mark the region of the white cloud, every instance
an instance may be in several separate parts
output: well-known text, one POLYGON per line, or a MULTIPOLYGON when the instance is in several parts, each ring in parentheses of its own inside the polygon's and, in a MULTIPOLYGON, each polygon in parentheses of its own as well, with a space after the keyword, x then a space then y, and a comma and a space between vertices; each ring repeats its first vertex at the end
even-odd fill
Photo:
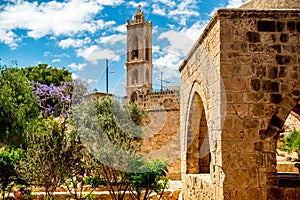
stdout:
POLYGON ((131 2, 125 3, 128 5, 134 7, 138 7, 140 4, 141 7, 145 7, 149 4, 148 3, 143 1, 139 2, 129 1, 131 2))
POLYGON ((244 2, 246 1, 244 0, 228 0, 228 5, 225 7, 230 8, 236 8, 240 7, 243 3, 244 2))
POLYGON ((164 49, 170 53, 180 55, 186 55, 191 48, 191 47, 194 43, 194 41, 184 35, 184 34, 176 32, 177 31, 169 30, 171 31, 163 32, 158 38, 158 40, 166 39, 170 42, 170 46, 169 46, 164 49))
POLYGON ((16 46, 16 36, 14 32, 16 29, 27 30, 27 36, 37 39, 45 36, 49 34, 57 36, 64 35, 74 35, 78 33, 87 31, 88 32, 93 33, 99 29, 116 24, 113 21, 105 22, 101 19, 96 21, 92 18, 102 10, 104 5, 117 5, 123 2, 123 0, 87 0, 83 1, 77 0, 70 0, 62 2, 54 1, 38 3, 37 1, 32 2, 22 1, 17 1, 14 3, 10 3, 2 7, 0 14, 0 41, 12 47, 16 46))
POLYGON ((99 81, 97 79, 93 79, 89 78, 90 79, 85 79, 85 80, 89 87, 96 87, 96 83, 99 81))
POLYGON ((164 9, 162 9, 160 5, 156 4, 153 4, 152 7, 152 11, 153 9, 152 13, 155 14, 163 16, 166 16, 167 15, 164 9))
POLYGON ((181 63, 182 59, 181 57, 176 54, 169 53, 164 56, 159 57, 159 58, 154 60, 153 63, 154 68, 158 69, 160 71, 164 71, 164 79, 168 79, 175 78, 173 77, 179 78, 179 71, 178 73, 179 64, 181 63))
POLYGON ((153 2, 159 2, 166 5, 170 7, 172 7, 176 6, 176 2, 171 0, 153 0, 153 2))
POLYGON ((81 64, 71 63, 69 66, 71 69, 76 71, 77 70, 81 71, 82 70, 88 65, 85 63, 81 64))
POLYGON ((72 74, 71 76, 73 80, 74 80, 78 78, 79 78, 77 74, 73 73, 72 74))
POLYGON ((116 27, 112 28, 114 30, 122 33, 126 33, 127 31, 126 24, 121 24, 123 25, 120 25, 116 27))
POLYGON ((118 61, 120 60, 120 56, 118 55, 113 51, 109 49, 102 49, 94 45, 87 48, 77 50, 77 55, 78 57, 82 57, 89 61, 90 62, 96 65, 98 62, 98 60, 104 59, 108 59, 118 61))
POLYGON ((196 9, 195 4, 198 2, 195 0, 185 0, 187 1, 183 1, 178 5, 177 9, 175 9, 169 12, 169 15, 186 15, 195 16, 199 16, 199 12, 198 11, 194 11, 195 7, 196 9))
POLYGON ((83 45, 87 44, 91 42, 91 39, 88 37, 84 38, 86 39, 77 39, 77 40, 70 38, 63 40, 60 41, 58 45, 63 49, 66 49, 72 47, 76 47, 74 48, 85 46, 83 45))
POLYGON ((61 62, 61 59, 54 59, 50 62, 55 63, 61 62))
POLYGON ((197 0, 184 0, 186 1, 181 1, 179 5, 178 6, 171 9, 167 14, 169 18, 171 18, 179 23, 180 25, 185 26, 188 24, 186 23, 189 19, 200 16, 199 9, 197 6, 197 0))
POLYGON ((126 43, 127 35, 117 34, 113 34, 115 35, 105 36, 101 37, 99 40, 99 42, 105 44, 109 44, 113 45, 117 43, 118 42, 126 43))
MULTIPOLYGON (((180 33, 181 33, 187 37, 188 38, 194 41, 198 41, 197 40, 205 28, 208 22, 209 21, 199 21, 195 23, 191 26, 192 27, 186 28, 186 27, 181 30, 180 33)), ((186 41, 189 42, 191 41, 186 41)))
POLYGON ((9 30, 5 30, 0 28, 0 42, 5 44, 9 46, 11 49, 15 49, 18 47, 17 40, 16 42, 17 38, 17 35, 11 31, 9 30))

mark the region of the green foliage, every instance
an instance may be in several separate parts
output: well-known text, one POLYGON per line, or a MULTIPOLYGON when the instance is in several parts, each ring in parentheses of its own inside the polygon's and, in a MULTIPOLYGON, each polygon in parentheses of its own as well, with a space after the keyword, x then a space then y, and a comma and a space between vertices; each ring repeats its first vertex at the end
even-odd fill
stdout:
POLYGON ((0 143, 12 144, 18 146, 22 143, 22 135, 25 129, 31 121, 39 115, 38 107, 34 99, 31 91, 31 87, 28 83, 28 80, 24 74, 19 71, 15 72, 11 70, 5 69, 1 71, 0 78, 0 143))
POLYGON ((40 118, 26 130, 26 138, 27 148, 28 149, 24 150, 25 158, 20 162, 20 166, 18 170, 24 180, 25 180, 30 184, 34 186, 43 187, 46 189, 46 196, 51 197, 56 188, 62 183, 60 175, 61 168, 63 164, 64 158, 66 140, 63 134, 64 127, 60 125, 60 123, 50 118, 46 119, 40 118))
POLYGON ((300 135, 299 131, 295 130, 294 130, 290 133, 284 138, 283 139, 280 145, 280 149, 289 153, 293 152, 297 152, 300 157, 300 135))
POLYGON ((168 161, 159 159, 151 160, 140 158, 131 161, 132 168, 131 171, 133 172, 127 175, 130 177, 130 181, 131 193, 137 200, 140 200, 143 195, 143 200, 146 200, 152 192, 161 193, 161 197, 162 195, 164 190, 167 186, 168 182, 168 180, 166 177, 167 171, 168 173, 167 166, 167 162, 168 161))
POLYGON ((7 147, 4 147, 0 149, 0 183, 2 195, 3 200, 5 197, 5 193, 6 191, 8 196, 13 186, 18 183, 23 184, 23 182, 20 178, 19 174, 17 173, 16 168, 18 166, 19 162, 22 157, 21 150, 19 149, 11 149, 7 147))
POLYGON ((38 64, 38 66, 32 66, 24 68, 20 68, 16 70, 21 70, 28 79, 28 80, 37 82, 48 85, 52 84, 56 86, 60 85, 62 81, 72 81, 71 75, 73 74, 64 68, 60 69, 55 67, 52 67, 46 64, 38 64))

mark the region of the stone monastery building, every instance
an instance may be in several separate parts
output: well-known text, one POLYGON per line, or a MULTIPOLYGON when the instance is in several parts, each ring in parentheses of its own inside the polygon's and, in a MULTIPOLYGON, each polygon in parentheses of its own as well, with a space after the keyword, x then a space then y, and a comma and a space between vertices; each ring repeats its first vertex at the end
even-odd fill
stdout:
POLYGON ((300 187, 298 176, 283 176, 277 173, 276 164, 276 147, 277 139, 287 117, 293 111, 299 115, 300 87, 300 0, 248 0, 238 9, 219 9, 212 18, 202 34, 182 63, 179 69, 181 73, 180 98, 180 120, 181 164, 183 188, 183 199, 232 199, 245 200, 300 199, 300 187))
POLYGON ((134 17, 134 21, 127 20, 127 85, 126 90, 127 102, 135 102, 149 111, 150 115, 149 123, 150 131, 143 150, 151 157, 158 156, 171 158, 170 177, 182 180, 183 190, 183 199, 189 200, 206 199, 268 200, 275 199, 300 199, 300 183, 292 176, 283 176, 276 171, 276 143, 287 117, 292 111, 299 115, 300 109, 300 0, 248 0, 239 9, 219 9, 212 18, 207 26, 182 63, 179 68, 181 74, 180 97, 179 91, 175 90, 152 92, 152 23, 145 21, 144 15, 139 8, 134 17))

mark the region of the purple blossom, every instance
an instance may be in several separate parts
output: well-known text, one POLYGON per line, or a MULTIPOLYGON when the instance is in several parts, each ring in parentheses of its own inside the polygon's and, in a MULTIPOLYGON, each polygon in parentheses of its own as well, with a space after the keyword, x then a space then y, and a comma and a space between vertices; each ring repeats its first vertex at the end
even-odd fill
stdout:
POLYGON ((86 91, 86 84, 80 80, 76 80, 71 82, 61 82, 60 86, 55 86, 52 84, 48 85, 37 82, 32 81, 33 93, 37 98, 37 101, 44 116, 47 117, 52 114, 61 114, 66 117, 70 112, 71 105, 75 103, 75 104, 79 102, 79 100, 86 91))

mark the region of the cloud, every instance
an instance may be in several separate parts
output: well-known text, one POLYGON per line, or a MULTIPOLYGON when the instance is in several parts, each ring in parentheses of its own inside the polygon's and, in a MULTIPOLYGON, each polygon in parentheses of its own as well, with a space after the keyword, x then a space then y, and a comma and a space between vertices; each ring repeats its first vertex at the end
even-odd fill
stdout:
POLYGON ((75 48, 79 47, 83 47, 86 43, 87 44, 91 42, 91 39, 88 37, 84 38, 86 39, 77 39, 77 40, 70 38, 63 40, 61 40, 58 44, 62 49, 66 49, 71 47, 75 47, 75 48))
POLYGON ((50 62, 55 63, 61 62, 61 59, 54 59, 50 62))
POLYGON ((75 0, 70 0, 62 2, 54 1, 38 3, 37 1, 32 2, 24 1, 16 1, 3 6, 0 12, 0 41, 12 47, 17 47, 15 30, 23 30, 27 31, 27 36, 36 39, 42 38, 48 34, 57 36, 66 35, 71 36, 81 32, 88 32, 93 33, 99 29, 105 28, 116 23, 112 21, 105 22, 102 20, 98 20, 92 19, 102 10, 104 5, 117 5, 123 2, 123 0, 87 0, 83 1, 75 0))
POLYGON ((101 37, 99 40, 100 43, 113 45, 117 43, 118 42, 126 43, 127 35, 119 34, 113 34, 115 35, 105 36, 101 37))
POLYGON ((171 0, 153 0, 153 2, 159 2, 170 7, 172 7, 176 6, 176 2, 171 0))
POLYGON ((77 55, 78 57, 82 57, 88 61, 96 65, 98 62, 98 60, 104 59, 108 59, 118 61, 122 58, 113 51, 109 49, 102 49, 94 45, 87 48, 79 49, 77 51, 77 55))
POLYGON ((199 12, 198 11, 194 11, 195 7, 196 8, 195 4, 198 2, 195 0, 185 0, 187 1, 183 1, 178 5, 177 9, 175 9, 169 12, 169 15, 186 15, 199 16, 199 12))
POLYGON ((84 69, 87 65, 86 63, 81 64, 71 63, 69 66, 71 69, 76 71, 79 70, 80 71, 84 69))
POLYGON ((164 71, 164 79, 168 79, 175 78, 173 77, 179 78, 179 74, 178 69, 180 62, 181 64, 182 58, 175 54, 169 53, 164 56, 162 56, 157 59, 153 60, 153 66, 160 71, 164 71))
POLYGON ((182 56, 182 55, 186 55, 191 48, 194 43, 194 41, 184 35, 184 34, 176 32, 177 31, 169 30, 171 31, 163 32, 163 33, 159 35, 158 40, 160 40, 167 39, 170 43, 170 45, 164 48, 168 52, 182 56))
MULTIPOLYGON (((192 26, 188 28, 185 27, 179 32, 188 38, 194 41, 198 41, 197 40, 202 33, 208 23, 208 21, 200 21, 202 20, 198 21, 192 25, 192 26)), ((187 41, 188 43, 191 41, 187 41)))
POLYGON ((152 7, 152 11, 153 9, 152 13, 158 15, 162 16, 166 16, 167 15, 164 9, 162 9, 160 5, 156 4, 153 4, 152 7))
POLYGON ((138 7, 140 5, 142 7, 147 7, 148 3, 143 1, 136 3, 138 2, 131 1, 127 3, 125 3, 131 7, 138 7))
POLYGON ((197 0, 187 0, 185 1, 181 1, 181 2, 178 6, 171 9, 168 13, 168 17, 178 22, 180 25, 185 26, 187 25, 187 21, 193 18, 200 16, 199 9, 197 6, 197 0))
POLYGON ((0 28, 0 42, 5 44, 9 46, 12 49, 16 49, 18 47, 17 40, 17 35, 11 31, 9 30, 4 30, 0 28))
POLYGON ((228 5, 225 7, 230 8, 236 8, 240 7, 243 3, 244 2, 246 1, 244 0, 228 0, 228 5))

